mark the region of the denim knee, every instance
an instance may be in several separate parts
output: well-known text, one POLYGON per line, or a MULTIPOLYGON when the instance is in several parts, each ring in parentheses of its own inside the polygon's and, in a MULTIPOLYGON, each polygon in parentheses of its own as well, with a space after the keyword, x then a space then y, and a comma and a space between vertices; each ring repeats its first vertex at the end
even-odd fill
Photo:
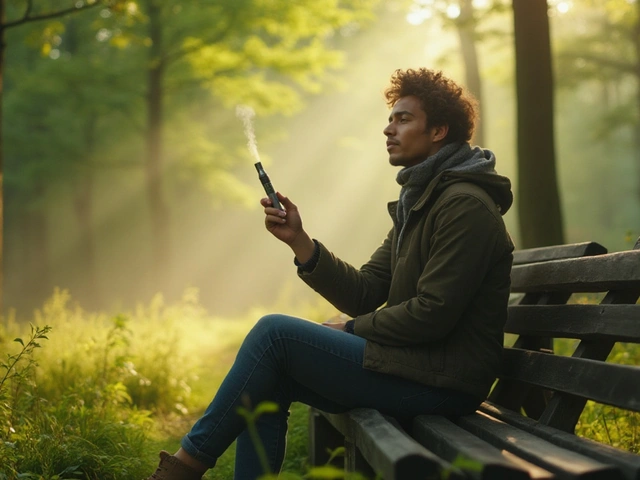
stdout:
POLYGON ((267 337, 281 325, 282 321, 282 316, 277 314, 269 314, 260 318, 252 328, 247 336, 256 337, 267 337))
POLYGON ((287 325, 293 324, 300 319, 281 314, 267 314, 259 319, 257 323, 256 323, 248 334, 252 336, 268 336, 280 330, 287 325))
POLYGON ((259 319, 246 336, 243 343, 243 347, 252 350, 256 348, 259 351, 264 351, 264 348, 270 346, 275 338, 277 338, 276 332, 280 330, 282 326, 289 318, 279 314, 271 314, 263 316, 259 319))

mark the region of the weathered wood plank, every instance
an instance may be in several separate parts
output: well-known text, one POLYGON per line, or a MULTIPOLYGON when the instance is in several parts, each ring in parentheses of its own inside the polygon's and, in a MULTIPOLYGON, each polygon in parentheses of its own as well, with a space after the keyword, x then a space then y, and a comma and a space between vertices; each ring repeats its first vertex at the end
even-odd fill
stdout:
POLYGON ((588 257, 560 260, 531 264, 514 266, 512 270, 511 282, 511 291, 516 293, 554 291, 568 291, 576 293, 585 292, 600 292, 612 290, 635 290, 640 289, 640 250, 627 251, 588 257))
POLYGON ((559 478, 568 479, 613 480, 622 480, 622 474, 619 469, 596 461, 588 457, 560 447, 527 432, 480 412, 473 415, 460 417, 457 422, 460 426, 497 447, 501 449, 505 449, 543 468, 556 474, 559 478))
POLYGON ((501 377, 519 381, 550 389, 575 395, 601 403, 639 412, 640 408, 640 367, 613 364, 587 359, 567 357, 513 348, 505 348, 501 377))
POLYGON ((382 475, 385 480, 413 478, 422 478, 440 473, 444 465, 443 461, 425 448, 409 438, 381 415, 378 411, 371 409, 356 409, 344 414, 324 414, 335 428, 343 434, 347 440, 357 445, 361 453, 374 470, 382 475))
POLYGON ((546 261, 597 255, 607 254, 607 249, 603 246, 595 242, 585 242, 572 244, 534 248, 514 251, 513 265, 536 263, 546 261))
MULTIPOLYGON (((588 399, 561 392, 554 392, 543 413, 538 419, 543 423, 569 432, 573 432, 588 399)), ((598 338, 584 338, 573 353, 572 358, 582 358, 601 361, 605 361, 615 345, 616 339, 598 338)), ((622 290, 624 291, 609 291, 599 305, 604 308, 612 305, 634 303, 638 297, 638 291, 622 290)), ((628 331, 638 331, 637 326, 630 326, 628 331)), ((640 321, 640 314, 634 317, 640 321)))
POLYGON ((555 305, 551 306, 533 305, 519 305, 508 307, 508 320, 505 326, 505 332, 522 335, 614 341, 615 342, 631 342, 640 343, 640 304, 631 305, 555 305))
MULTIPOLYGON (((500 404, 517 411, 523 408, 527 415, 536 419, 540 417, 546 407, 550 393, 543 389, 524 384, 502 379, 498 383, 492 391, 490 398, 500 404)), ((525 294, 518 305, 558 305, 565 304, 571 296, 571 292, 538 292, 525 294)), ((553 341, 552 337, 520 335, 512 347, 518 348, 542 351, 553 351, 553 341)))
MULTIPOLYGON (((440 477, 446 476, 446 480, 468 480, 469 478, 464 472, 457 467, 452 465, 447 459, 445 459, 432 450, 427 448, 430 453, 435 455, 440 462, 441 472, 439 473, 440 477)), ((401 426, 398 420, 389 416, 385 416, 386 419, 400 431, 409 437, 413 441, 417 440, 404 429, 408 427, 411 431, 411 425, 405 425, 405 427, 401 426)))
POLYGON ((577 452, 604 463, 613 463, 619 466, 626 480, 640 480, 640 456, 617 448, 555 429, 500 406, 484 401, 479 410, 502 421, 535 435, 561 447, 577 452))
POLYGON ((472 478, 485 480, 500 479, 527 480, 531 478, 548 479, 553 478, 553 474, 527 462, 516 463, 512 458, 505 457, 499 449, 475 436, 442 416, 432 415, 422 415, 415 418, 413 423, 412 436, 428 449, 447 461, 451 462, 460 457, 472 461, 474 465, 459 467, 472 478))

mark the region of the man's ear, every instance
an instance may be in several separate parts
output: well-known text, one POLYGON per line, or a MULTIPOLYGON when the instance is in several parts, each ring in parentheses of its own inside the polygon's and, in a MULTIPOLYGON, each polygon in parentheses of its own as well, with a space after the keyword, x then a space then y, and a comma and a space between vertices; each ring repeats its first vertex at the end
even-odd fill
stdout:
POLYGON ((438 126, 434 127, 434 131, 433 142, 437 142, 441 141, 445 139, 448 133, 448 125, 440 125, 442 126, 438 126))

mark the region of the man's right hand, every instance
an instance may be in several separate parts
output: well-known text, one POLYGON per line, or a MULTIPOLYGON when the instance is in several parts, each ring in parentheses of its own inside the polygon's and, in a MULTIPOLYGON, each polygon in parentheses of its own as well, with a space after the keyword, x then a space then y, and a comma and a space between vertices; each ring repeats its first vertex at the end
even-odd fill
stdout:
POLYGON ((273 207, 271 200, 267 197, 261 199, 261 204, 264 208, 265 218, 265 225, 268 231, 278 239, 290 246, 300 263, 304 263, 311 258, 315 249, 315 244, 303 229, 302 222, 297 206, 286 197, 277 192, 278 198, 285 211, 273 207))

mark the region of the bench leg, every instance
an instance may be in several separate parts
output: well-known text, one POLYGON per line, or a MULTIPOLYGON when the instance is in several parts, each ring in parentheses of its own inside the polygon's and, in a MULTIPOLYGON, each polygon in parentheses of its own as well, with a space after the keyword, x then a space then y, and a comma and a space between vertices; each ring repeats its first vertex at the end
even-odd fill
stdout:
MULTIPOLYGON (((318 466, 327 464, 330 458, 330 453, 337 448, 344 446, 344 438, 330 423, 325 417, 313 409, 310 409, 309 416, 309 462, 311 466, 318 466)), ((343 468, 344 462, 340 455, 330 463, 339 468, 343 468)))
POLYGON ((375 473, 364 457, 354 443, 346 439, 345 440, 345 470, 348 472, 357 472, 366 476, 369 478, 375 478, 375 473))

